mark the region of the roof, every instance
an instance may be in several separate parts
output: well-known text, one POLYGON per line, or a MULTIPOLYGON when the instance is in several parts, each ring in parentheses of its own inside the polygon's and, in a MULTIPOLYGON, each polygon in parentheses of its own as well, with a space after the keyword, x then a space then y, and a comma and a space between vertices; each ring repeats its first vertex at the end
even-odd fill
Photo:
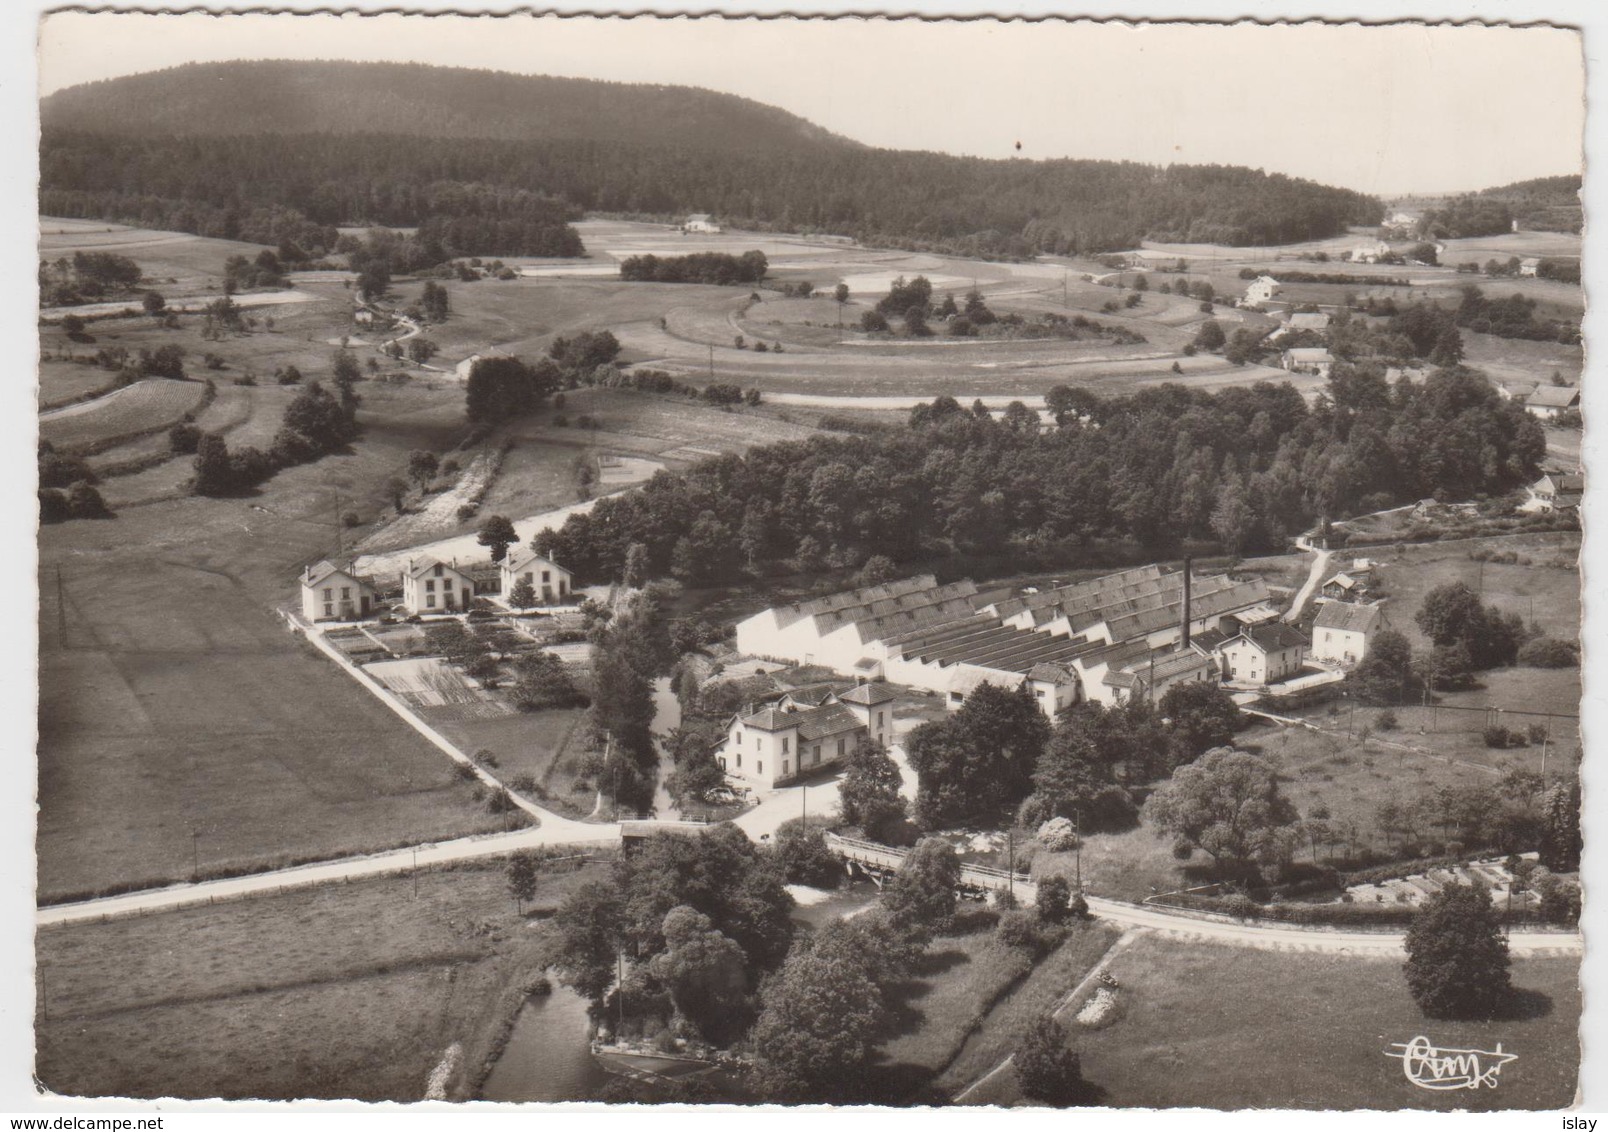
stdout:
POLYGON ((528 565, 539 562, 544 563, 567 574, 568 570, 545 556, 538 554, 527 546, 523 546, 516 549, 511 549, 502 563, 503 568, 515 572, 525 569, 528 565))
POLYGON ((788 689, 783 696, 795 704, 813 707, 820 706, 833 697, 837 687, 830 683, 816 683, 788 689))
POLYGON ((469 576, 463 570, 455 565, 442 562, 428 555, 416 560, 410 560, 405 571, 405 576, 416 578, 421 578, 432 572, 434 567, 439 566, 465 577, 469 576))
POLYGON ((765 707, 745 716, 739 714, 738 719, 743 726, 762 731, 775 731, 789 729, 797 725, 797 713, 790 713, 774 707, 765 707))
POLYGON ((1356 579, 1347 574, 1342 572, 1337 574, 1323 583, 1324 588, 1335 585, 1348 590, 1356 587, 1358 583, 1356 579))
POLYGON ((1580 393, 1578 387, 1568 386, 1540 385, 1526 399, 1526 406, 1562 408, 1573 407, 1579 403, 1580 393))
POLYGON ((888 702, 896 698, 892 689, 884 683, 868 683, 859 685, 852 689, 839 695, 838 700, 843 703, 873 706, 888 702))
POLYGON ((809 710, 795 713, 800 741, 809 741, 859 728, 859 720, 850 709, 838 702, 809 710))
POLYGON ((1305 312, 1293 314, 1288 322, 1291 330, 1326 330, 1330 323, 1330 315, 1322 313, 1305 312))
POLYGON ((322 560, 311 567, 303 574, 302 583, 306 588, 320 585, 329 578, 336 575, 348 577, 362 585, 374 585, 371 577, 357 574, 349 565, 338 565, 328 560, 322 560))
POLYGON ((705 213, 695 213, 688 216, 687 220, 689 223, 694 222, 708 222, 711 218, 711 214, 705 213))
POLYGON ((991 670, 970 669, 956 672, 950 681, 948 687, 950 692, 958 692, 965 696, 983 685, 989 684, 1010 690, 1020 687, 1022 675, 991 670))
POLYGON ((1321 606, 1314 622, 1314 629, 1323 629, 1370 633, 1377 627, 1382 615, 1378 606, 1339 602, 1328 602, 1321 606))
POLYGON ((1572 473, 1548 473, 1542 480, 1551 480, 1556 491, 1560 493, 1575 494, 1583 493, 1584 488, 1583 475, 1572 473))
POLYGON ((1332 356, 1327 348, 1319 347, 1297 347, 1284 351, 1292 360, 1298 362, 1316 362, 1333 361, 1332 356))
POLYGON ((1041 662, 1033 665, 1027 673, 1028 679, 1037 682, 1058 685, 1067 685, 1077 683, 1077 678, 1062 664, 1047 662, 1041 662))
POLYGON ((1264 651, 1273 651, 1279 649, 1307 645, 1307 640, 1303 635, 1282 621, 1243 629, 1240 635, 1252 641, 1264 651))

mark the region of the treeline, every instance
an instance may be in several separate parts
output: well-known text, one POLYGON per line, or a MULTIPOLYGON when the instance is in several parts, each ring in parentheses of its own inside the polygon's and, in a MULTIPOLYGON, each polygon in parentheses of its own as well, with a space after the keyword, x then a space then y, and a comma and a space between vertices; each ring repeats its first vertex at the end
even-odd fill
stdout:
POLYGON ((1582 179, 1579 174, 1539 178, 1482 190, 1478 196, 1504 202, 1522 229, 1579 233, 1583 225, 1583 208, 1580 198, 1582 179))
POLYGON ((714 284, 718 285, 757 284, 763 281, 768 271, 768 262, 763 252, 753 250, 737 255, 709 252, 670 257, 659 257, 652 254, 628 257, 620 264, 620 278, 629 281, 714 284))
POLYGON ((41 307, 79 304, 129 293, 140 281, 142 273, 138 263, 129 258, 111 253, 78 251, 70 260, 63 256, 53 261, 40 261, 37 274, 41 307))
POLYGON ((1264 383, 1212 393, 1168 385, 1105 400, 1087 391, 1055 389, 1048 399, 1059 428, 1042 433, 1037 415, 1024 407, 999 421, 944 398, 913 410, 907 429, 866 435, 833 435, 768 445, 702 462, 683 474, 660 473, 639 490, 604 499, 591 511, 537 537, 538 548, 593 582, 620 578, 630 545, 643 543, 652 577, 672 570, 690 584, 716 584, 747 574, 856 568, 876 554, 898 563, 949 556, 1007 553, 1037 560, 1071 560, 1092 543, 1116 539, 1155 559, 1193 538, 1218 543, 1231 555, 1274 548, 1323 517, 1339 518, 1430 496, 1455 500, 1509 491, 1535 479, 1546 448, 1542 427, 1518 406, 1501 400, 1482 375, 1459 367, 1436 371, 1421 385, 1387 383, 1380 366, 1351 366, 1312 407, 1289 385, 1264 383))
POLYGON ((1272 276, 1282 283, 1330 284, 1352 286, 1411 287, 1411 281, 1405 278, 1382 275, 1366 275, 1339 273, 1321 273, 1283 270, 1275 267, 1261 268, 1247 268, 1240 269, 1239 278, 1247 280, 1252 280, 1264 274, 1272 276))
POLYGON ((1454 239, 1501 234, 1512 230, 1513 214, 1504 201, 1487 196, 1466 195, 1454 199, 1439 208, 1426 211, 1419 224, 1419 235, 1433 239, 1454 239))
POLYGON ((1581 326, 1576 322, 1535 317, 1536 300, 1515 293, 1504 299, 1489 299, 1478 287, 1465 286, 1454 317, 1458 326, 1504 338, 1559 342, 1563 344, 1575 344, 1581 342, 1581 326))
POLYGON ((305 386, 288 406, 268 451, 250 445, 231 452, 223 435, 200 431, 192 426, 169 437, 175 452, 194 451, 194 475, 190 488, 195 495, 226 496, 248 491, 284 468, 315 461, 325 455, 342 450, 357 434, 356 411, 360 401, 354 387, 359 375, 357 363, 349 352, 342 350, 335 357, 333 377, 337 392, 332 394, 316 381, 305 386))

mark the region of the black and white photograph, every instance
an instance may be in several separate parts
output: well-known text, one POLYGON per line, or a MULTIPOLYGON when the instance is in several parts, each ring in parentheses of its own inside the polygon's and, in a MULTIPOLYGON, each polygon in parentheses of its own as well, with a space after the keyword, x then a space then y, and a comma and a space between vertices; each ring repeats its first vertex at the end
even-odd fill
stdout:
POLYGON ((1578 1112, 1582 1103, 1583 550, 1587 64, 1605 31, 1560 20, 1282 20, 841 16, 282 11, 218 4, 207 10, 64 9, 36 15, 37 92, 16 141, 38 154, 36 255, 33 381, 37 506, 12 532, 37 581, 37 652, 24 590, 15 741, 28 953, 15 960, 32 1104, 310 1101, 462 1106, 661 1105, 1020 1109, 1578 1112))

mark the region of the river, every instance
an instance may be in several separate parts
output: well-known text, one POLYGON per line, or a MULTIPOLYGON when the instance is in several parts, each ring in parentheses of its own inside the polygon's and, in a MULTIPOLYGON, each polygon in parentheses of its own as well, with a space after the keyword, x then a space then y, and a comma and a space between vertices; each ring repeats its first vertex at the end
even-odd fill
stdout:
MULTIPOLYGON (((674 691, 671 677, 661 677, 654 681, 653 690, 654 718, 653 729, 656 735, 662 737, 680 725, 682 716, 679 700, 674 691)), ((676 767, 666 745, 662 740, 656 743, 659 754, 659 769, 652 806, 655 817, 666 818, 673 816, 675 806, 666 787, 666 781, 676 767)))

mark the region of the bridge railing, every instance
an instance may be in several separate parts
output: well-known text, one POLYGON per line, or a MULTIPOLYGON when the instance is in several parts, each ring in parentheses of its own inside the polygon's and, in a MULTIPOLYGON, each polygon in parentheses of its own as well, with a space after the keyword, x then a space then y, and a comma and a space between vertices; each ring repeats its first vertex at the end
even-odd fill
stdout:
MULTIPOLYGON (((884 865, 900 863, 909 854, 909 850, 828 832, 825 836, 828 849, 847 859, 884 865)), ((996 882, 1029 885, 1033 883, 1030 874, 1012 872, 985 865, 967 863, 962 865, 961 880, 993 887, 996 882)))

